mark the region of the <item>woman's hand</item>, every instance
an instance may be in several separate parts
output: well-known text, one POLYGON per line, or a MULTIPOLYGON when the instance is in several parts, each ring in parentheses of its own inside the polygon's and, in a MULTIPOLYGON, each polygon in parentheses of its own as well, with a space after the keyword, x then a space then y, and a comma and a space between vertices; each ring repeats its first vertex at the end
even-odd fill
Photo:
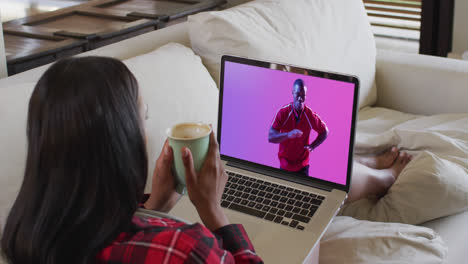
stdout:
POLYGON ((188 148, 183 148, 182 153, 182 159, 185 167, 185 171, 188 196, 196 208, 201 219, 207 228, 213 231, 230 223, 229 222, 220 204, 222 195, 228 178, 221 160, 220 157, 218 144, 216 140, 213 131, 210 135, 210 145, 206 159, 199 173, 196 173, 193 162, 192 154, 188 148))
POLYGON ((156 163, 155 169, 153 174, 152 185, 152 190, 149 199, 145 202, 144 206, 148 209, 153 210, 164 212, 168 212, 176 203, 181 196, 175 191, 176 185, 175 178, 172 171, 173 159, 173 152, 166 139, 163 149, 156 163))

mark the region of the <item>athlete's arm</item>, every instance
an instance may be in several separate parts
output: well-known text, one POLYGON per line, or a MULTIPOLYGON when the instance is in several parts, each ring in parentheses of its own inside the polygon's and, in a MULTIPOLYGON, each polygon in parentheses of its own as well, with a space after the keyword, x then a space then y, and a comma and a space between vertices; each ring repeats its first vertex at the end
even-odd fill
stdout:
POLYGON ((281 133, 272 127, 270 127, 268 138, 268 141, 271 143, 280 143, 288 139, 297 138, 301 136, 302 136, 303 132, 297 129, 292 130, 292 131, 281 133))
POLYGON ((325 130, 317 136, 315 140, 309 145, 307 145, 304 147, 311 151, 318 147, 320 145, 325 141, 328 136, 328 128, 325 128, 325 130))

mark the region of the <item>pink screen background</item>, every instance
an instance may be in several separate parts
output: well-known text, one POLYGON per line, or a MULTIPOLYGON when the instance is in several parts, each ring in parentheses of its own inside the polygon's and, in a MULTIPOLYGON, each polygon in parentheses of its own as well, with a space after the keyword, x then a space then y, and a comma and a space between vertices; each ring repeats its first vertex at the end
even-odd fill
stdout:
MULTIPOLYGON (((329 132, 327 139, 309 155, 309 176, 336 183, 345 185, 347 176, 348 156, 353 106, 354 84, 282 71, 230 62, 225 62, 221 143, 221 154, 273 167, 279 169, 279 161, 278 156, 279 144, 268 143, 268 132, 278 109, 292 102, 292 89, 294 81, 299 78, 303 80, 307 88, 306 105, 316 112, 327 125, 329 132)), ((316 138, 317 134, 313 129, 310 136, 310 143, 316 138)))

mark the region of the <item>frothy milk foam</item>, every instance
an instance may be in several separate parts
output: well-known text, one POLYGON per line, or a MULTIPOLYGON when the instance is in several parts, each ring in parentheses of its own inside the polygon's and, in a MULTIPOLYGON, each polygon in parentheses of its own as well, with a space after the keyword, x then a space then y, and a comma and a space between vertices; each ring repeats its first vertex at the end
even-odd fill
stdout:
POLYGON ((175 138, 188 139, 201 137, 206 135, 210 132, 210 128, 209 126, 204 124, 190 123, 186 123, 182 124, 179 124, 173 127, 171 131, 171 136, 175 138))

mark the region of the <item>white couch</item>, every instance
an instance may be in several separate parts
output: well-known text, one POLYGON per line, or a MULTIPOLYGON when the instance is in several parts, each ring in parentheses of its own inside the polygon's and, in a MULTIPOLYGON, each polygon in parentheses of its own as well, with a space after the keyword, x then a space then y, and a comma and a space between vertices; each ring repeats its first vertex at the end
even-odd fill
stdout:
MULTIPOLYGON (((384 107, 413 114, 468 113, 468 105, 466 101, 468 94, 468 63, 463 61, 419 55, 405 54, 378 49, 376 65, 376 81, 378 92, 376 107, 384 107)), ((170 42, 176 42, 191 47, 188 31, 188 22, 168 27, 82 54, 80 56, 96 55, 113 57, 124 60, 150 52, 170 42)), ((448 216, 422 224, 435 230, 448 245, 449 251, 445 263, 462 263, 466 261, 465 254, 466 244, 464 240, 468 235, 468 212, 448 216)), ((21 83, 35 83, 48 66, 47 65, 0 80, 0 98, 11 91, 11 87, 15 86, 21 89, 21 83)), ((0 181, 2 192, 7 192, 2 197, 0 209, 0 225, 4 219, 14 199, 21 180, 17 179, 13 182, 0 181)), ((24 135, 10 135, 7 128, 9 124, 1 122, 0 139, 25 140, 24 135)), ((218 102, 205 101, 204 94, 200 94, 196 99, 215 106, 218 102)), ((1 166, 17 166, 24 161, 19 161, 15 164, 5 164, 0 161, 1 166)), ((25 141, 19 145, 25 147, 25 141)), ((0 168, 0 172, 5 171, 5 168, 0 168)))

